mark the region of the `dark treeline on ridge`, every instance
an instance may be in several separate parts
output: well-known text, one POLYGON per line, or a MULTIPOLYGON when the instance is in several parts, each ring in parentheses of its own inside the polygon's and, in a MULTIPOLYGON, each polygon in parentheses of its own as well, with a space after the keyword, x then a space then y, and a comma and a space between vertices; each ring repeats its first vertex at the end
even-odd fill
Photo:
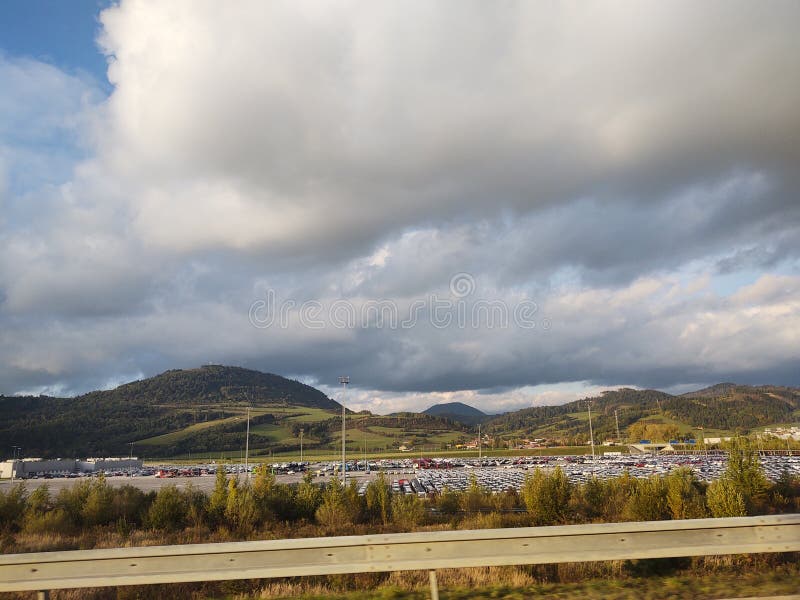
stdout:
MULTIPOLYGON (((92 392, 73 398, 0 396, 0 448, 22 447, 27 457, 74 457, 127 455, 133 442, 139 454, 148 458, 237 452, 245 446, 246 409, 252 408, 250 448, 258 455, 299 450, 299 429, 304 427, 306 449, 333 450, 341 427, 340 404, 313 387, 280 376, 237 367, 208 365, 195 369, 173 370, 109 390, 92 392)), ((396 441, 395 448, 418 435, 430 449, 441 449, 475 435, 478 423, 493 440, 493 448, 513 447, 516 442, 528 438, 541 438, 568 445, 582 445, 588 441, 587 400, 591 400, 595 440, 635 441, 656 431, 667 438, 693 439, 699 427, 715 431, 717 436, 751 433, 759 427, 795 422, 800 413, 800 390, 786 387, 721 384, 679 396, 655 390, 622 389, 607 391, 598 396, 555 406, 538 406, 492 416, 458 403, 436 405, 422 413, 399 412, 388 415, 349 412, 349 420, 367 436, 371 448, 385 449, 396 441)))

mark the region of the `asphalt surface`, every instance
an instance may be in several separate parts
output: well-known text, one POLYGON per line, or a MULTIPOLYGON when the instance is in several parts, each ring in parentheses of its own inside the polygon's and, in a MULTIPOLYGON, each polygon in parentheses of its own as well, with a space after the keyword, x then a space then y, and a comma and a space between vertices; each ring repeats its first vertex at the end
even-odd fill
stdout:
MULTIPOLYGON (((394 483, 404 479, 422 483, 424 491, 438 493, 446 487, 455 490, 467 489, 470 477, 475 476, 481 485, 494 492, 501 492, 510 488, 520 489, 529 470, 539 467, 547 469, 559 466, 572 483, 581 483, 592 477, 606 478, 622 475, 625 471, 635 478, 645 478, 654 475, 664 476, 677 467, 689 467, 701 480, 714 481, 725 471, 727 460, 723 455, 700 456, 645 456, 625 455, 617 457, 594 460, 587 456, 531 457, 520 459, 471 459, 443 468, 413 469, 413 460, 392 461, 372 466, 384 470, 388 481, 394 483)), ((214 487, 215 474, 161 478, 150 475, 128 476, 110 475, 105 478, 112 486, 132 485, 144 491, 158 490, 167 485, 174 485, 181 489, 190 486, 209 493, 214 487)), ((775 481, 784 470, 800 477, 800 456, 761 456, 761 465, 767 477, 775 481)), ((54 493, 86 479, 81 477, 72 478, 32 479, 21 481, 29 491, 45 484, 54 493)), ((322 484, 336 476, 330 471, 335 467, 335 463, 313 463, 307 468, 311 472, 326 471, 326 476, 314 477, 314 482, 322 484)), ((276 473, 277 482, 291 484, 301 482, 304 473, 276 473)), ((348 480, 355 479, 360 485, 371 480, 377 472, 348 471, 348 480)), ((0 492, 8 489, 12 484, 10 480, 0 480, 0 492)), ((411 489, 401 487, 401 491, 411 494, 411 489)), ((243 479, 247 476, 241 472, 238 477, 243 479)))

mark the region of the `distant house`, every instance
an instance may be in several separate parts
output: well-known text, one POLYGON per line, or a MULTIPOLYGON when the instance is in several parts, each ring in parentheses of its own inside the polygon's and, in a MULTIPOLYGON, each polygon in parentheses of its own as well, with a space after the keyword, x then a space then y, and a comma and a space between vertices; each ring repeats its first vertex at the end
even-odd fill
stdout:
POLYGON ((704 440, 706 444, 718 444, 724 441, 729 441, 733 438, 729 436, 727 437, 705 437, 704 440))
POLYGON ((628 445, 630 454, 645 454, 643 453, 655 454, 665 452, 674 452, 675 448, 669 443, 652 443, 646 440, 644 440, 639 443, 628 445))

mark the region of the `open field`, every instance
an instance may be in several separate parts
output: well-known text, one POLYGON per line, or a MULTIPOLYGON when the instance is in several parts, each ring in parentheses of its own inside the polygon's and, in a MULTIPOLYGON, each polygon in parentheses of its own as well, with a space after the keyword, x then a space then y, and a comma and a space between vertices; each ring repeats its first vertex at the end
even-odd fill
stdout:
POLYGON ((194 424, 183 429, 165 434, 137 441, 136 445, 155 446, 173 443, 189 437, 195 433, 216 426, 240 421, 244 417, 238 416, 233 416, 194 424))
MULTIPOLYGON (((277 423, 263 423, 251 426, 251 433, 268 438, 270 444, 299 445, 299 438, 292 433, 291 426, 296 423, 315 423, 336 416, 331 412, 323 409, 308 407, 275 405, 277 406, 258 406, 250 409, 251 418, 267 414, 275 415, 277 423)), ((166 446, 191 438, 192 436, 210 428, 244 422, 247 411, 246 407, 234 405, 212 407, 198 407, 213 414, 232 415, 193 424, 182 429, 157 436, 136 441, 137 446, 151 447, 166 446)), ((306 436, 307 444, 312 445, 318 441, 306 436)), ((193 412, 182 408, 180 412, 193 412)))

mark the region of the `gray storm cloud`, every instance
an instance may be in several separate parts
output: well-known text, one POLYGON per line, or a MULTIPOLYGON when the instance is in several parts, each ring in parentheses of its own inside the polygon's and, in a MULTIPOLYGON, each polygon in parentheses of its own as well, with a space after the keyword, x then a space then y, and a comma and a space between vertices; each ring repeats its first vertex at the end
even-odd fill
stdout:
MULTIPOLYGON (((0 391, 8 393, 57 385, 79 392, 126 373, 145 373, 206 362, 229 362, 326 381, 345 370, 370 390, 419 393, 554 384, 567 381, 664 386, 721 379, 790 382, 800 349, 797 303, 791 297, 800 276, 800 148, 800 42, 795 34, 800 8, 795 2, 610 2, 590 5, 468 2, 220 3, 131 1, 104 10, 99 43, 109 58, 110 98, 99 102, 90 82, 66 78, 72 101, 40 107, 76 129, 91 153, 73 152, 73 167, 64 174, 62 153, 36 147, 38 165, 26 185, 6 188, 0 230, 0 391), (409 330, 309 328, 258 330, 248 320, 248 307, 268 289, 296 302, 389 299, 401 305, 448 291, 448 282, 459 271, 474 276, 479 298, 507 303, 535 301, 550 330, 472 328, 441 330, 422 324, 409 330), (740 293, 756 298, 755 304, 714 288, 720 275, 739 277, 740 293), (44 175, 57 162, 62 179, 54 183, 44 175)), ((25 78, 27 88, 10 85, 4 102, 13 109, 51 89, 59 75, 32 62, 0 69, 5 84, 25 78)), ((4 124, 0 160, 28 144, 20 132, 4 124)))

